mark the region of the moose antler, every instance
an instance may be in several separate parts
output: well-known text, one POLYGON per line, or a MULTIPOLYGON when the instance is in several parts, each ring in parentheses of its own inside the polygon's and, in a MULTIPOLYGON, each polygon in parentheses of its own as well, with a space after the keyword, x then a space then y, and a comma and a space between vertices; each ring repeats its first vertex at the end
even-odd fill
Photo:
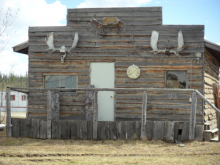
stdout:
POLYGON ((56 50, 60 50, 60 48, 55 48, 53 42, 54 41, 53 32, 52 32, 50 33, 49 33, 45 39, 45 41, 47 44, 49 48, 47 50, 53 49, 52 50, 51 52, 48 53, 51 53, 55 51, 56 50))
POLYGON ((184 47, 184 41, 182 32, 181 29, 178 33, 178 40, 177 38, 178 42, 178 45, 176 49, 172 49, 171 48, 170 53, 173 53, 177 56, 179 56, 179 51, 183 50, 184 49, 183 45, 184 47))

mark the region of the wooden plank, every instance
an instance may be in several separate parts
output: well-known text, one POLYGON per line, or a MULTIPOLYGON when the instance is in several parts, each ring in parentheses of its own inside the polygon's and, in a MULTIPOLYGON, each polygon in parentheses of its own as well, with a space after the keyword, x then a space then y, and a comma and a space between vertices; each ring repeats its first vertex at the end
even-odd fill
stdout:
POLYGON ((154 122, 154 126, 153 139, 156 140, 162 140, 164 137, 164 122, 162 121, 156 121, 154 122))
POLYGON ((192 95, 192 101, 191 106, 192 104, 190 116, 189 136, 189 140, 194 140, 195 138, 195 130, 196 116, 197 100, 197 96, 196 92, 193 92, 192 95))
POLYGON ((194 130, 194 137, 191 139, 190 139, 189 132, 189 126, 190 128, 189 122, 183 122, 183 126, 182 130, 181 141, 183 142, 189 140, 193 140, 194 140, 195 136, 195 127, 194 130))
POLYGON ((176 142, 180 139, 178 139, 179 135, 179 122, 174 122, 174 142, 176 142))
POLYGON ((146 114, 147 110, 147 93, 145 90, 143 93, 142 111, 142 115, 141 124, 141 138, 142 138, 146 137, 145 130, 146 132, 145 127, 146 129, 146 124, 147 112, 146 114))
POLYGON ((25 118, 27 119, 22 119, 20 123, 20 127, 21 125, 20 129, 21 137, 31 137, 31 126, 32 122, 30 118, 25 118))
POLYGON ((87 133, 87 121, 80 121, 80 129, 81 135, 81 139, 86 140, 87 140, 87 136, 88 138, 87 133))
POLYGON ((119 7, 121 8, 118 7, 114 8, 82 8, 68 9, 67 12, 70 13, 81 13, 86 12, 84 13, 93 12, 132 12, 137 11, 141 12, 141 10, 144 14, 145 12, 158 11, 162 11, 162 7, 119 7))
POLYGON ((54 91, 48 90, 47 95, 47 138, 50 139, 51 139, 52 135, 52 129, 51 131, 52 123, 51 125, 52 120, 51 122, 52 118, 52 112, 53 104, 52 106, 53 102, 53 99, 52 101, 53 97, 54 91))
MULTIPOLYGON (((87 139, 90 140, 93 138, 93 121, 87 121, 87 139)), ((70 130, 72 131, 72 129, 70 130)), ((71 133, 72 133, 73 132, 71 132, 71 133)))
POLYGON ((11 104, 10 93, 10 89, 11 88, 7 87, 6 92, 6 108, 7 112, 6 121, 6 127, 7 137, 12 137, 12 131, 11 124, 12 126, 11 121, 11 104))
POLYGON ((59 120, 60 113, 59 110, 60 112, 59 97, 59 93, 53 90, 48 90, 47 99, 47 138, 50 139, 51 139, 52 135, 51 129, 52 125, 52 120, 59 120))
POLYGON ((204 125, 196 125, 195 132, 195 140, 199 141, 203 141, 203 137, 204 125))
POLYGON ((71 139, 72 139, 76 140, 77 138, 77 128, 78 124, 76 123, 79 121, 70 121, 71 137, 71 139))
POLYGON ((93 107, 94 105, 93 110, 94 110, 93 115, 93 139, 95 139, 96 141, 97 137, 97 133, 98 119, 98 93, 99 92, 95 91, 94 96, 94 100, 93 107))
POLYGON ((18 118, 12 118, 12 137, 20 137, 20 119, 18 118))
POLYGON ((147 121, 146 124, 146 135, 148 140, 152 140, 153 138, 154 122, 152 121, 147 121))
POLYGON ((62 120, 60 121, 61 123, 61 139, 70 139, 70 125, 69 121, 62 120))
POLYGON ((47 121, 43 120, 40 120, 40 133, 39 138, 42 139, 46 139, 47 137, 47 121))
POLYGON ((172 121, 167 121, 167 132, 165 132, 166 134, 166 141, 169 142, 173 143, 174 141, 174 122, 172 121))
POLYGON ((51 127, 52 131, 52 139, 61 139, 61 125, 59 120, 52 120, 52 129, 51 127))
POLYGON ((32 136, 31 137, 35 138, 39 138, 39 134, 40 134, 39 130, 40 126, 40 120, 38 119, 32 119, 31 132, 32 136))

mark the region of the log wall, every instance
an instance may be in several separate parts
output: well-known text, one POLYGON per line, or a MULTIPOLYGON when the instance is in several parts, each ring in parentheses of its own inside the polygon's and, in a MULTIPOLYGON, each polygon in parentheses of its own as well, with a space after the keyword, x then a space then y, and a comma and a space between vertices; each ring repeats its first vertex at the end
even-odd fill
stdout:
MULTIPOLYGON (((205 50, 205 85, 204 83, 205 92, 204 94, 207 99, 210 100, 211 103, 215 105, 213 89, 212 84, 216 83, 219 84, 219 69, 220 65, 217 59, 206 49, 205 50)), ((209 126, 209 129, 212 129, 217 128, 217 121, 216 112, 213 108, 206 104, 205 106, 204 113, 204 118, 205 124, 209 126)))
MULTIPOLYGON (((115 62, 115 88, 166 88, 165 81, 166 71, 171 70, 182 70, 187 71, 187 88, 198 89, 202 94, 203 90, 203 62, 201 57, 198 64, 195 58, 195 52, 204 52, 204 26, 198 25, 162 25, 162 8, 158 7, 154 8, 125 8, 103 9, 69 9, 67 17, 67 26, 53 27, 29 27, 29 88, 44 88, 44 74, 72 74, 78 76, 78 88, 85 87, 90 84, 90 62, 115 62), (127 27, 125 31, 117 33, 117 29, 113 28, 109 28, 105 29, 106 35, 96 35, 90 31, 93 28, 88 24, 93 17, 101 22, 103 17, 115 16, 124 21, 127 27), (155 54, 151 53, 150 39, 152 30, 159 31, 160 36, 158 44, 159 49, 169 48, 177 46, 177 33, 182 29, 185 49, 180 52, 180 58, 173 54, 155 54), (54 43, 55 47, 60 47, 64 45, 68 47, 72 46, 72 41, 75 32, 79 32, 79 41, 75 49, 68 53, 63 64, 60 61, 60 53, 56 51, 50 55, 47 50, 48 46, 45 42, 45 38, 50 32, 54 32, 54 43), (135 80, 128 78, 126 72, 128 67, 133 64, 137 65, 141 70, 141 74, 139 78, 135 80), (191 62, 192 64, 192 72, 191 69, 191 62)), ((190 93, 187 94, 148 92, 147 119, 152 120, 166 120, 189 121, 191 104, 189 101, 190 93)), ((141 120, 142 92, 117 92, 115 95, 115 121, 124 120, 141 120)), ((60 119, 75 119, 80 120, 85 119, 85 92, 77 92, 77 96, 74 94, 60 94, 60 119)), ((37 92, 31 92, 29 95, 28 116, 32 118, 46 118, 46 94, 39 91, 37 92)), ((198 99, 197 118, 197 122, 203 123, 202 114, 202 101, 198 99)))

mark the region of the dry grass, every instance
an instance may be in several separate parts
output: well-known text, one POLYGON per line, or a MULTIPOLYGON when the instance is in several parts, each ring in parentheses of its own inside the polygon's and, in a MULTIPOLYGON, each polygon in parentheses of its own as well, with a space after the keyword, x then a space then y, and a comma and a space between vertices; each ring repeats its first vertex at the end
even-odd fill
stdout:
POLYGON ((63 140, 45 140, 25 138, 7 138, 5 132, 0 132, 0 164, 71 164, 89 164, 87 165, 96 164, 139 164, 179 164, 177 165, 186 164, 220 164, 220 143, 212 142, 214 143, 206 142, 191 142, 185 143, 186 147, 180 147, 173 143, 172 144, 161 141, 134 140, 126 141, 122 140, 112 141, 103 141, 63 140))

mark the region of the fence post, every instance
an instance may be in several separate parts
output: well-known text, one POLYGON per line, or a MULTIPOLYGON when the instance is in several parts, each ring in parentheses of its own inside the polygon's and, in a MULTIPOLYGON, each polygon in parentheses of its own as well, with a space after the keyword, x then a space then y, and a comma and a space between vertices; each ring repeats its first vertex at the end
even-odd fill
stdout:
POLYGON ((218 117, 217 121, 218 123, 217 122, 218 128, 218 140, 220 143, 220 112, 218 112, 218 117))
POLYGON ((6 98, 7 96, 6 101, 7 111, 6 126, 7 135, 8 137, 12 137, 12 132, 11 125, 12 127, 11 122, 11 106, 10 93, 10 89, 11 88, 7 87, 6 92, 6 98))
POLYGON ((52 120, 59 120, 59 93, 57 91, 53 90, 48 90, 47 95, 47 138, 50 139, 51 139, 52 135, 52 120))
POLYGON ((195 131, 196 115, 197 99, 197 95, 195 91, 193 91, 192 94, 191 110, 190 114, 190 118, 189 133, 189 140, 194 140, 195 136, 195 131))
POLYGON ((50 139, 51 139, 51 135, 52 137, 51 132, 51 126, 52 112, 52 98, 53 92, 50 90, 48 90, 47 95, 47 138, 50 139))
POLYGON ((141 138, 144 138, 146 135, 145 130, 146 126, 146 122, 147 112, 146 114, 147 106, 147 92, 145 91, 143 91, 143 96, 142 107, 142 111, 141 126, 141 138))
POLYGON ((95 91, 94 96, 94 100, 93 107, 94 105, 93 110, 94 110, 93 117, 93 139, 95 139, 96 141, 97 137, 97 133, 98 119, 98 91, 95 91))

